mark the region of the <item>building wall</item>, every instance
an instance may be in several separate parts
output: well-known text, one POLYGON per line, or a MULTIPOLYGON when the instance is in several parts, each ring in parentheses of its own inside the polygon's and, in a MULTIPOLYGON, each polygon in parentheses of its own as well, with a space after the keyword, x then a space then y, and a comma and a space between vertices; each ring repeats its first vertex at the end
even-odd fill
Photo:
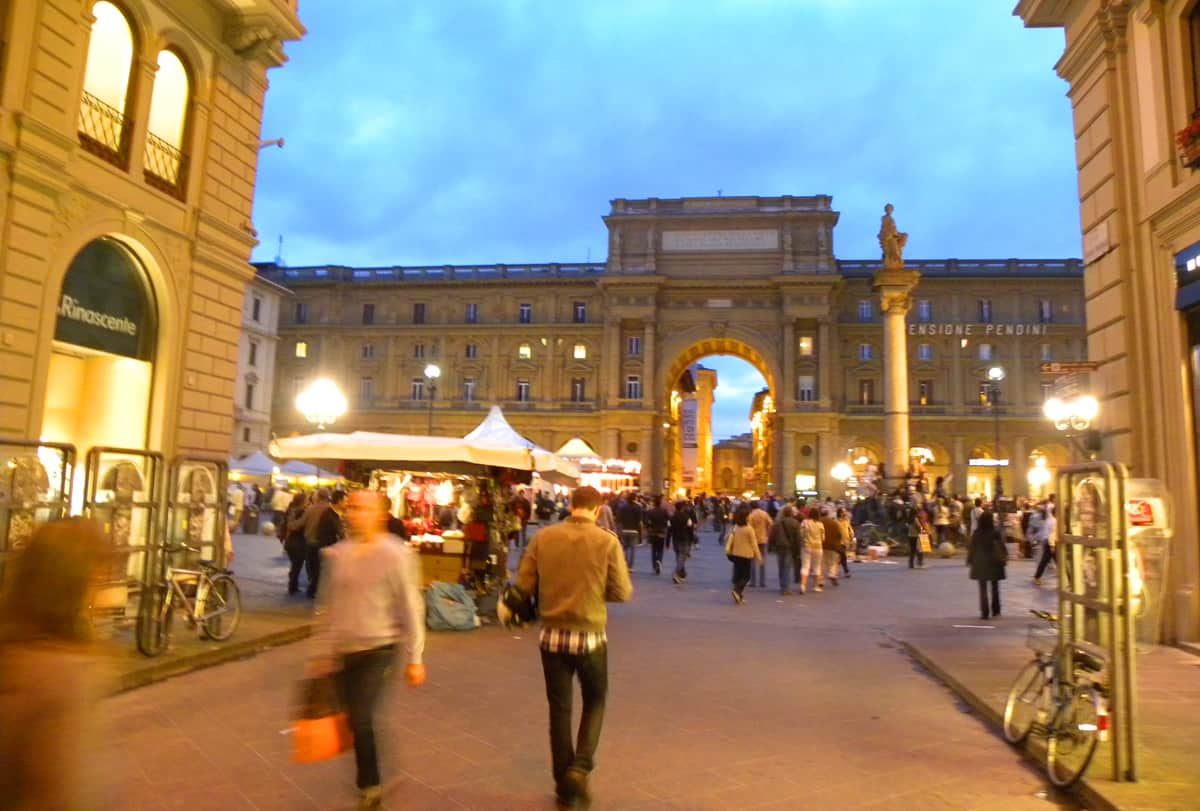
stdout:
POLYGON ((282 303, 290 298, 289 291, 256 276, 246 288, 242 312, 242 330, 239 346, 237 377, 234 388, 235 396, 233 409, 234 423, 231 451, 233 456, 241 457, 259 451, 265 451, 270 438, 270 424, 277 363, 278 327, 282 303))
POLYGON ((1085 279, 1089 357, 1102 364, 1096 376, 1106 457, 1127 464, 1133 475, 1160 478, 1175 497, 1176 535, 1163 631, 1170 638, 1195 638, 1200 632, 1200 542, 1198 538, 1194 377, 1189 371, 1188 313, 1176 310, 1176 285, 1175 256, 1200 241, 1200 173, 1183 166, 1173 139, 1200 107, 1197 91, 1200 63, 1191 46, 1197 34, 1188 19, 1196 4, 1185 0, 1127 2, 1022 0, 1014 11, 1030 26, 1064 28, 1067 46, 1055 69, 1069 86, 1079 180, 1081 233, 1086 266, 1085 279))
POLYGON ((4 4, 6 41, 0 69, 0 216, 4 237, 0 242, 0 438, 37 439, 42 426, 47 378, 62 280, 74 256, 92 240, 107 236, 122 242, 143 264, 157 304, 159 322, 147 447, 167 454, 190 453, 223 456, 229 451, 243 289, 253 274, 246 264, 256 236, 250 220, 266 69, 283 63, 281 42, 302 36, 294 3, 244 2, 232 10, 220 2, 120 0, 138 44, 125 116, 130 122, 127 158, 116 165, 84 150, 78 135, 84 74, 92 22, 91 3, 78 0, 29 0, 4 4), (188 167, 187 180, 175 194, 151 186, 143 175, 147 121, 159 50, 175 48, 191 70, 192 90, 184 148, 188 167))
MULTIPOLYGON (((339 267, 281 268, 263 264, 259 273, 295 292, 295 304, 284 312, 273 426, 279 435, 310 430, 290 404, 298 389, 322 375, 335 379, 352 402, 344 428, 461 435, 473 428, 491 402, 501 404, 515 427, 546 448, 580 434, 605 457, 636 458, 643 464, 643 482, 662 482, 673 437, 662 425, 670 420, 670 388, 685 370, 707 355, 728 354, 745 358, 763 373, 774 402, 773 486, 788 493, 798 471, 817 476, 819 489, 834 490, 829 471, 853 445, 877 445, 882 435, 881 326, 877 306, 861 321, 857 301, 873 300, 869 282, 880 262, 839 262, 832 255, 832 229, 838 216, 827 197, 616 200, 608 217, 610 254, 605 264, 358 269, 339 267), (411 395, 431 360, 442 368, 436 403, 411 395), (872 403, 858 402, 859 382, 880 377, 872 403), (586 380, 584 400, 571 402, 571 381, 575 376, 586 380), (642 397, 625 397, 627 376, 640 376, 642 397), (516 400, 516 381, 529 380, 531 400, 516 400), (474 403, 461 396, 466 377, 476 380, 474 403), (872 360, 858 360, 859 342, 876 347, 872 360), (574 302, 586 303, 586 323, 574 321, 574 302), (413 324, 416 304, 424 304, 425 324, 413 324), (478 323, 466 322, 469 304, 478 304, 478 323), (365 304, 373 304, 372 324, 363 324, 365 304), (814 390, 802 395, 799 383, 811 377, 814 390), (362 378, 370 378, 371 398, 362 397, 362 378), (529 304, 529 323, 520 323, 521 304, 529 304), (586 358, 573 357, 577 342, 586 347, 586 358), (306 345, 307 357, 296 358, 296 342, 306 345)), ((1060 459, 1064 441, 1041 416, 1040 344, 1049 342, 1054 360, 1082 359, 1085 333, 1079 261, 944 261, 910 262, 922 275, 913 299, 932 301, 931 324, 921 324, 915 305, 910 317, 910 359, 922 342, 936 346, 932 361, 911 364, 913 400, 921 379, 934 379, 933 400, 914 409, 912 443, 933 448, 941 464, 965 483, 971 450, 992 448, 999 427, 1001 455, 1015 455, 1013 478, 1023 483, 1025 460, 1037 449, 1054 447, 1060 459), (981 335, 993 344, 1009 375, 1000 416, 979 403, 979 386, 989 364, 967 356, 981 335), (920 337, 935 324, 972 329, 967 348, 957 336, 920 337), (981 298, 992 301, 992 324, 982 323, 977 312, 981 298), (996 336, 988 331, 1018 324, 1026 334, 996 336), (1039 323, 1039 301, 1049 300, 1051 324, 1039 323)))

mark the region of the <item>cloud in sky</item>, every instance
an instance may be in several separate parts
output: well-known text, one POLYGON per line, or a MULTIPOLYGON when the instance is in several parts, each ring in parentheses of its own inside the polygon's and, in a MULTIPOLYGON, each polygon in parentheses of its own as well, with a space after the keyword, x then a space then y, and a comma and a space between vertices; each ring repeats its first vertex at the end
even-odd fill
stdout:
POLYGON ((842 216, 833 241, 839 258, 877 257, 876 235, 882 203, 893 202, 913 258, 1077 257, 1080 243, 1070 105, 1052 68, 1064 44, 1061 31, 1025 29, 1011 14, 1013 0, 923 0, 900 11, 893 0, 652 0, 618 3, 599 0, 357 0, 300 5, 308 37, 287 47, 290 63, 271 74, 262 137, 286 137, 286 149, 261 152, 254 221, 264 241, 254 258, 271 259, 281 234, 289 264, 381 265, 603 260, 607 241, 601 217, 614 197, 758 194, 830 194, 842 216))

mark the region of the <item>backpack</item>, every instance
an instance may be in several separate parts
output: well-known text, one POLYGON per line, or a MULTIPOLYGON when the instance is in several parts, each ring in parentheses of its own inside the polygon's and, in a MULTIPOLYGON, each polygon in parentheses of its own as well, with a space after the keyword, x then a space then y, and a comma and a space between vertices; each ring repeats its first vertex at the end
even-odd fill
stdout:
POLYGON ((434 581, 425 593, 427 627, 432 630, 473 630, 476 626, 476 611, 475 602, 462 585, 434 581))

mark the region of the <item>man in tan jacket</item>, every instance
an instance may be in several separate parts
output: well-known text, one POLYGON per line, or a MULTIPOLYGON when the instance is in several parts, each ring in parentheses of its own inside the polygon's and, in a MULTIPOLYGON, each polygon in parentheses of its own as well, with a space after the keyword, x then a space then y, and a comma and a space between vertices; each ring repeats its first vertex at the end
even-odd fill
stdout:
POLYGON ((766 578, 765 553, 772 521, 770 514, 762 507, 760 503, 756 503, 748 518, 748 524, 754 532, 760 552, 756 568, 757 572, 752 569, 750 587, 766 587, 766 578))
POLYGON ((607 690, 607 602, 625 602, 631 598, 633 589, 621 545, 616 537, 595 525, 603 497, 592 487, 580 487, 571 494, 571 514, 565 521, 539 530, 530 542, 519 566, 513 586, 523 595, 536 596, 541 629, 539 640, 550 713, 550 739, 558 808, 571 809, 577 800, 589 802, 588 776, 592 770, 604 716, 607 690), (583 703, 577 748, 572 733, 573 678, 579 678, 583 703))

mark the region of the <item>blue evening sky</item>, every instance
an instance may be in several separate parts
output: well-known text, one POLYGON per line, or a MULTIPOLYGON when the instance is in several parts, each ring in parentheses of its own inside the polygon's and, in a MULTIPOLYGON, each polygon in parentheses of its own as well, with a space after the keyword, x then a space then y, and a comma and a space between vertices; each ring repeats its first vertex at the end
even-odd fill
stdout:
MULTIPOLYGON (((262 136, 287 139, 284 150, 264 149, 260 159, 254 221, 262 241, 254 259, 272 259, 281 235, 287 264, 385 265, 603 261, 607 243, 602 217, 613 198, 737 195, 830 194, 841 217, 833 247, 842 259, 874 258, 881 206, 892 201, 912 258, 1055 258, 1081 255, 1073 144, 1067 87, 1052 71, 1064 43, 1059 30, 1027 30, 1012 14, 1013 0, 534 0, 355 0, 351 3, 301 2, 308 37, 287 47, 290 63, 271 74, 262 136)), ((714 430, 717 437, 747 431, 748 395, 763 384, 755 371, 732 359, 709 359, 721 376, 714 430)))

